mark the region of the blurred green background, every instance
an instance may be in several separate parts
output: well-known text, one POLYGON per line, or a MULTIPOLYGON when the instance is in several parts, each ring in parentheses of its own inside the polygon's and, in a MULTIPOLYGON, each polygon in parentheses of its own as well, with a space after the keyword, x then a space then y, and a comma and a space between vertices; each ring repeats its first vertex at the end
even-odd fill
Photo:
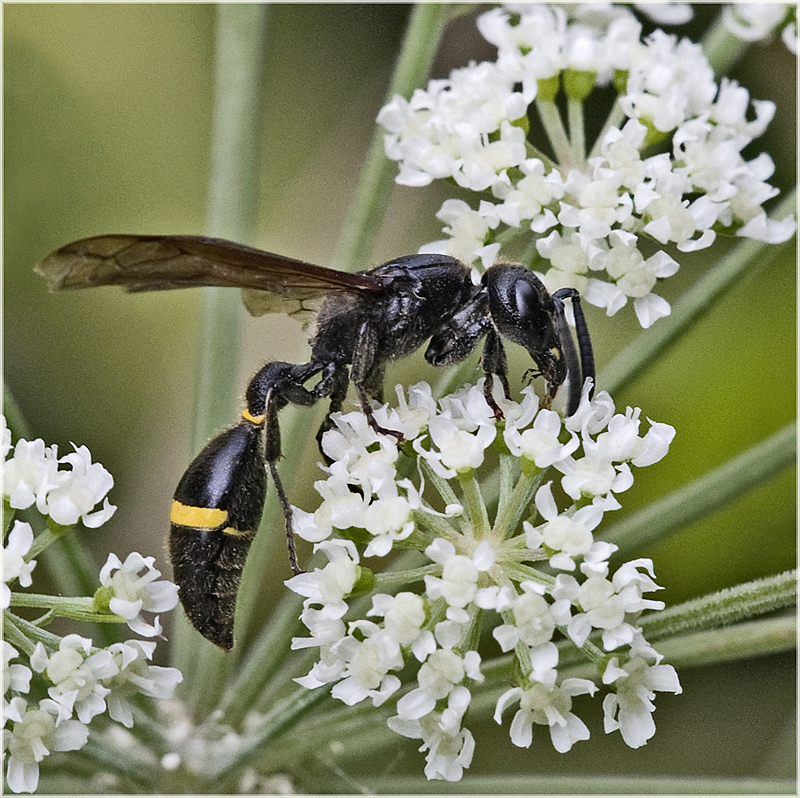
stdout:
MULTIPOLYGON (((5 154, 4 345, 5 378, 34 435, 68 450, 70 441, 87 445, 116 478, 111 500, 120 507, 111 522, 98 531, 83 531, 101 564, 109 551, 153 554, 169 574, 163 544, 171 494, 192 453, 189 446, 200 309, 198 291, 132 296, 112 289, 51 296, 30 269, 45 253, 79 237, 115 232, 200 234, 205 228, 212 93, 214 6, 203 4, 4 5, 5 154)), ((276 4, 269 9, 259 224, 253 245, 323 264, 330 262, 387 85, 408 12, 404 4, 276 4)), ((775 432, 794 418, 796 403, 796 268, 792 253, 754 271, 641 379, 614 399, 643 407, 643 415, 673 424, 679 432, 667 459, 639 474, 619 516, 691 480, 775 432)), ((492 723, 480 734, 472 772, 580 772, 791 776, 794 772, 795 657, 786 655, 682 672, 684 696, 659 698, 656 737, 643 750, 629 751, 617 736, 606 737, 595 717, 591 741, 559 756, 546 743, 520 753, 492 723)), ((734 504, 642 553, 652 558, 668 604, 795 566, 795 474, 793 468, 738 499, 734 504)), ((777 163, 773 184, 788 190, 795 182, 796 61, 779 41, 753 47, 732 73, 757 97, 778 103, 775 121, 749 157, 764 149, 777 163)), ((440 186, 425 190, 396 188, 370 264, 374 265, 441 236, 434 214, 446 195, 440 186)), ((288 318, 247 319, 237 391, 267 359, 302 361, 307 350, 302 329, 288 318)), ((466 16, 448 26, 433 76, 493 55, 466 16)), ((626 308, 611 321, 593 307, 587 308, 600 370, 637 333, 633 312, 626 308)), ((682 268, 661 293, 675 301, 725 248, 679 257, 682 268)), ((406 383, 438 376, 417 356, 392 367, 388 379, 406 383)), ((290 497, 298 506, 312 507, 315 454, 306 447, 307 469, 290 497)), ((279 584, 290 573, 277 535, 274 564, 257 564, 279 584)), ((410 743, 400 745, 404 768, 422 758, 410 743)), ((718 9, 704 5, 695 24, 700 28, 718 9)), ((370 762, 365 774, 396 766, 394 751, 391 763, 370 762)), ((520 375, 526 364, 518 359, 511 372, 520 375)))

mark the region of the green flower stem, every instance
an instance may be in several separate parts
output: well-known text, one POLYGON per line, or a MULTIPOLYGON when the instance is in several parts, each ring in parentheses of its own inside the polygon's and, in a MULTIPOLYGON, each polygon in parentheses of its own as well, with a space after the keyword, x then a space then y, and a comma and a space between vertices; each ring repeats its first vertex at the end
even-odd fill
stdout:
MULTIPOLYGON (((458 498, 447 480, 439 476, 431 467, 427 460, 423 458, 418 461, 423 473, 425 479, 431 482, 439 494, 445 506, 456 504, 461 506, 462 502, 458 498)), ((465 519, 461 516, 455 516, 454 520, 464 532, 463 526, 465 519)))
POLYGON ((530 474, 526 474, 526 469, 523 468, 506 507, 502 508, 502 512, 499 510, 494 523, 494 532, 502 539, 509 537, 516 531, 522 517, 527 510, 536 491, 542 483, 546 470, 537 469, 530 474))
POLYGON ((791 570, 783 573, 731 587, 642 617, 640 624, 648 640, 654 641, 663 638, 743 621, 770 612, 795 606, 797 598, 797 571, 791 570))
POLYGON ((589 159, 596 157, 600 154, 603 140, 608 131, 613 127, 619 127, 627 117, 617 98, 614 103, 612 108, 601 130, 596 139, 588 156, 589 159))
POLYGON ((572 153, 572 149, 561 117, 555 101, 536 98, 535 103, 541 118, 543 126, 561 168, 565 173, 571 168, 577 168, 572 153))
POLYGON ((270 746, 262 752, 261 764, 267 772, 283 768, 291 768, 317 752, 327 750, 331 743, 335 741, 342 744, 336 756, 339 761, 348 756, 359 756, 378 750, 390 750, 397 745, 397 734, 389 729, 386 724, 388 713, 375 708, 370 704, 347 707, 330 701, 323 707, 319 707, 313 718, 300 724, 274 740, 270 746))
POLYGON ((44 609, 59 617, 66 617, 96 623, 111 623, 122 624, 126 623, 125 619, 113 614, 97 612, 92 597, 80 597, 70 598, 40 594, 11 592, 10 606, 44 609))
POLYGON ((270 617, 269 622, 246 650, 242 659, 228 681, 219 706, 227 724, 236 727, 251 709, 258 697, 264 693, 266 685, 270 683, 281 664, 281 658, 275 656, 276 649, 288 649, 288 640, 301 629, 299 618, 303 598, 286 590, 280 602, 270 617))
POLYGON ((484 539, 490 527, 487 510, 484 501, 480 486, 476 479, 474 470, 464 474, 459 474, 458 479, 465 501, 465 508, 472 525, 468 532, 467 537, 472 538, 484 539))
POLYGON ((509 455, 501 454, 499 459, 500 469, 500 487, 496 517, 506 514, 513 494, 513 489, 514 481, 518 473, 516 467, 516 458, 509 455))
MULTIPOLYGON (((550 776, 537 773, 531 776, 520 775, 485 776, 472 774, 460 782, 436 781, 436 793, 462 795, 560 795, 626 795, 739 795, 795 794, 797 782, 786 779, 730 779, 705 777, 569 775, 550 776)), ((370 780, 370 792, 377 795, 426 794, 431 791, 430 782, 420 778, 395 776, 370 780)))
POLYGON ((717 76, 730 74, 731 70, 750 46, 750 42, 742 40, 729 31, 724 22, 725 6, 720 6, 720 11, 717 17, 705 33, 700 42, 704 53, 717 76))
MULTIPOLYGON (((263 54, 268 4, 222 4, 217 7, 217 34, 215 56, 214 115, 207 227, 209 234, 246 242, 252 239, 257 214, 260 104, 263 96, 263 54)), ((200 358, 194 418, 193 451, 197 451, 213 433, 231 422, 238 394, 235 377, 241 332, 241 303, 238 292, 205 287, 200 358)), ((186 678, 180 690, 200 717, 213 707, 225 683, 223 675, 230 663, 217 648, 202 640, 181 613, 176 618, 173 650, 174 661, 186 678)))
POLYGON ((583 164, 585 159, 586 147, 584 127, 584 117, 583 100, 570 96, 567 99, 567 106, 569 130, 570 141, 574 159, 577 164, 583 164))
POLYGON ((16 443, 19 439, 32 440, 33 434, 14 396, 9 387, 4 380, 3 387, 3 414, 6 420, 7 427, 11 433, 13 443, 16 443))
POLYGON ((328 691, 324 689, 310 690, 298 687, 291 695, 276 704, 264 717, 256 729, 242 738, 241 743, 235 752, 219 758, 209 763, 209 780, 211 784, 224 780, 227 776, 244 767, 256 757, 278 736, 287 730, 291 737, 295 734, 294 728, 302 715, 328 695, 328 691))
POLYGON ((93 771, 97 773, 109 773, 134 785, 142 792, 146 792, 154 776, 156 769, 151 758, 140 754, 137 746, 127 745, 120 745, 112 741, 109 735, 94 734, 90 736, 86 745, 78 751, 70 752, 70 758, 74 757, 91 762, 93 771))
POLYGON ((41 532, 35 535, 32 545, 28 553, 24 558, 25 562, 29 562, 36 557, 53 543, 60 539, 66 534, 75 530, 75 526, 65 527, 60 527, 54 530, 52 527, 48 526, 41 532))
MULTIPOLYGON (((631 383, 701 318, 709 307, 731 289, 745 274, 749 274, 753 269, 764 266, 776 257, 789 251, 794 245, 792 240, 776 245, 753 240, 743 240, 734 250, 708 271, 673 305, 671 314, 640 335, 617 355, 602 371, 598 379, 598 385, 613 395, 631 383)), ((782 220, 794 212, 796 193, 793 189, 783 200, 775 211, 774 218, 782 220)))
POLYGON ((3 634, 5 639, 17 648, 29 655, 32 653, 35 643, 41 642, 47 647, 53 650, 58 650, 62 638, 4 609, 3 614, 4 625, 3 634))
MULTIPOLYGON (((555 577, 536 568, 533 568, 525 564, 507 562, 504 566, 504 572, 518 582, 529 580, 542 585, 549 589, 553 588, 555 581, 555 577)), ((546 559, 546 555, 541 558, 546 559)))
POLYGON ((733 501, 747 491, 759 485, 794 463, 796 454, 796 424, 791 424, 713 470, 606 529, 602 538, 620 547, 614 558, 638 550, 655 541, 660 540, 733 501))
POLYGON ((719 629, 696 632, 675 638, 659 641, 659 653, 663 654, 665 661, 678 667, 709 665, 794 650, 797 643, 797 620, 794 614, 747 622, 719 629))
MULTIPOLYGON (((384 132, 376 126, 356 192, 346 217, 334 259, 334 265, 341 269, 352 270, 362 269, 367 264, 390 197, 397 165, 384 155, 384 132)), ((424 84, 429 74, 451 6, 435 3, 419 3, 412 8, 406 32, 385 99, 386 103, 396 95, 409 97, 414 89, 424 84)))
POLYGON ((410 585, 416 582, 423 580, 425 576, 437 574, 441 572, 441 566, 435 563, 430 565, 400 571, 396 570, 390 570, 376 573, 375 578, 375 589, 379 589, 383 590, 410 585))
POLYGON ((425 537, 441 537, 452 542, 457 538, 457 534, 451 525, 446 519, 436 515, 422 511, 416 510, 411 514, 416 526, 414 535, 431 533, 425 537))

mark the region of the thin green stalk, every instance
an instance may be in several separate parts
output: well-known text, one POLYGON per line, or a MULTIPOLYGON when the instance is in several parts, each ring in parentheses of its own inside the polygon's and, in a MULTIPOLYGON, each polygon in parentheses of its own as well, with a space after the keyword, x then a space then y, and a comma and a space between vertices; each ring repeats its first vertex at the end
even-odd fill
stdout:
POLYGON ((728 9, 720 5, 720 11, 713 23, 707 30, 700 42, 703 51, 714 71, 715 75, 728 75, 733 67, 752 44, 741 39, 729 31, 724 21, 724 17, 728 9))
POLYGON ((12 436, 12 440, 15 444, 18 439, 33 440, 33 434, 24 416, 9 387, 4 380, 3 387, 3 414, 5 417, 7 426, 12 436))
MULTIPOLYGON (((211 235, 247 241, 252 238, 257 213, 260 103, 263 92, 263 53, 268 5, 259 4, 221 4, 217 9, 217 33, 215 59, 214 123, 213 129, 207 229, 211 235)), ((204 291, 204 303, 200 360, 194 420, 193 451, 199 449, 211 435, 231 421, 238 394, 235 378, 240 337, 241 303, 237 292, 207 287, 204 291)), ((224 684, 223 674, 229 665, 219 650, 200 638, 181 614, 176 619, 173 651, 175 663, 186 677, 182 691, 198 714, 202 715, 212 707, 224 684)))
POLYGON ((536 491, 541 484, 547 470, 536 469, 532 474, 526 474, 524 467, 505 508, 497 514, 493 528, 498 535, 503 538, 511 537, 516 530, 536 491))
POLYGON ((473 472, 466 475, 459 475, 458 479, 465 500, 464 505, 467 514, 471 521, 471 528, 467 530, 469 538, 484 539, 489 528, 488 514, 480 487, 473 472))
POLYGON ((271 711, 266 714, 257 728, 242 738, 235 752, 220 757, 209 764, 209 780, 211 784, 222 781, 229 775, 245 766, 262 752, 273 739, 288 729, 292 730, 300 717, 313 706, 329 694, 325 689, 309 690, 298 687, 290 696, 275 705, 271 711))
POLYGON ((50 610, 57 616, 66 617, 98 623, 125 623, 124 619, 114 614, 107 614, 96 612, 93 597, 81 597, 69 598, 44 594, 10 592, 10 606, 25 607, 36 609, 50 610))
MULTIPOLYGON (((456 505, 462 504, 452 489, 448 481, 439 476, 431 467, 427 460, 423 458, 419 461, 425 479, 430 481, 439 494, 445 506, 456 505)), ((453 517, 454 523, 458 525, 459 529, 464 533, 466 529, 467 520, 463 515, 453 517)))
MULTIPOLYGON (((384 132, 376 126, 356 192, 345 220, 333 263, 339 268, 350 270, 363 269, 367 264, 391 194, 396 167, 395 163, 387 158, 384 151, 384 132)), ((413 6, 401 49, 385 99, 386 103, 396 95, 409 97, 414 89, 424 84, 429 74, 450 9, 446 4, 420 3, 413 6)))
POLYGON ((600 154, 602 143, 608 131, 613 127, 618 127, 626 118, 626 114, 618 100, 615 100, 612 108, 601 130, 596 139, 588 156, 589 159, 596 157, 600 154))
MULTIPOLYGON (((659 320, 657 324, 645 331, 619 353, 602 371, 598 379, 598 385, 613 395, 632 382, 698 321, 710 306, 736 285, 749 270, 765 266, 779 255, 787 252, 795 244, 791 240, 779 246, 749 239, 743 241, 729 254, 716 265, 707 271, 673 306, 670 316, 659 320)), ((782 219, 794 213, 796 202, 796 193, 793 189, 783 200, 775 211, 774 218, 782 219)))
POLYGON ((434 564, 423 566, 414 569, 400 570, 389 570, 380 572, 376 574, 375 583, 375 590, 385 590, 412 584, 415 582, 423 580, 425 576, 435 574, 441 569, 441 565, 434 563, 434 564))
POLYGON ((284 661, 275 655, 276 650, 288 649, 288 641, 300 626, 299 617, 302 605, 302 597, 287 590, 278 606, 270 616, 269 622, 260 634, 246 650, 245 654, 226 686, 220 704, 226 723, 235 728, 252 708, 284 661))
POLYGON ((546 134, 561 168, 565 171, 576 166, 572 153, 569 139, 555 101, 538 98, 534 100, 546 134))
POLYGON ((747 491, 761 484, 783 469, 794 464, 796 453, 796 424, 791 424, 720 466, 612 526, 604 533, 603 538, 619 547, 616 556, 639 550, 650 543, 660 540, 733 501, 747 491))
POLYGON ((797 571, 791 570, 780 574, 741 584, 700 597, 643 617, 640 624, 647 637, 651 641, 743 621, 778 610, 795 607, 797 598, 797 571))
POLYGON ((583 100, 570 96, 567 99, 567 107, 570 141, 574 159, 577 164, 583 164, 585 158, 586 148, 584 126, 584 121, 583 100))
POLYGON ((741 623, 719 629, 697 632, 660 641, 658 649, 667 662, 679 667, 701 666, 791 651, 797 647, 797 617, 792 614, 783 616, 741 623))
POLYGON ((153 778, 158 771, 151 758, 138 755, 137 747, 129 745, 123 747, 113 742, 110 735, 91 735, 86 745, 78 751, 71 752, 69 757, 76 757, 89 760, 93 763, 95 773, 108 773, 124 779, 129 779, 143 791, 152 784, 153 778))

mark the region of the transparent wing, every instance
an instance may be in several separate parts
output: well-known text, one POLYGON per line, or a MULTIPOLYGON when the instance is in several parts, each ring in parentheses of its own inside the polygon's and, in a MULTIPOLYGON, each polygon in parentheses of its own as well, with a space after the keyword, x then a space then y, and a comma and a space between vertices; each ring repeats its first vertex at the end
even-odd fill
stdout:
POLYGON ((308 314, 325 294, 335 291, 380 291, 386 284, 381 278, 330 269, 221 239, 187 236, 106 235, 74 241, 46 256, 34 267, 34 271, 47 279, 50 290, 65 290, 117 284, 128 292, 164 290, 202 286, 238 287, 247 289, 245 303, 251 313, 282 312, 308 314), (258 293, 268 292, 272 297, 259 298, 258 293))

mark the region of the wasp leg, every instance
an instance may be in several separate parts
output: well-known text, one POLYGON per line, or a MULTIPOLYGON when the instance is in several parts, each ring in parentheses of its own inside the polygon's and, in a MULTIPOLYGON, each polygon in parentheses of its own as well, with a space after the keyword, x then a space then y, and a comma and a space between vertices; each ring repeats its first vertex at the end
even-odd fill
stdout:
MULTIPOLYGON (((569 396, 566 417, 572 416, 577 410, 580 402, 583 381, 578 361, 578 357, 569 326, 566 320, 563 301, 563 296, 570 296, 574 302, 577 291, 573 289, 561 289, 551 296, 553 296, 556 326, 566 366, 566 372, 569 379, 569 396)), ((548 381, 545 407, 549 408, 561 384, 548 381)))
POLYGON ((323 364, 313 361, 309 364, 299 365, 280 362, 268 364, 261 369, 251 381, 246 392, 247 404, 246 413, 252 417, 262 420, 265 426, 265 459, 274 483, 284 517, 288 551, 292 570, 296 575, 302 572, 297 560, 294 540, 292 507, 287 498, 278 473, 276 464, 282 455, 280 430, 278 418, 279 411, 290 402, 302 406, 311 406, 324 396, 330 393, 336 382, 336 367, 332 364, 323 364), (305 388, 304 383, 322 371, 324 375, 312 389, 305 388))
POLYGON ((503 413, 493 396, 492 390, 494 386, 494 374, 499 378, 506 398, 510 397, 510 389, 507 376, 507 358, 500 337, 494 329, 490 329, 487 334, 481 358, 481 364, 485 374, 484 386, 483 390, 486 401, 492 410, 496 419, 503 419, 503 413))
POLYGON ((587 377, 591 378, 593 383, 589 393, 590 398, 594 395, 595 369, 592 345, 587 325, 580 300, 579 292, 573 288, 563 288, 558 290, 553 294, 554 298, 561 300, 569 298, 572 302, 575 325, 581 364, 581 388, 587 377))
POLYGON ((380 426, 375 418, 371 403, 371 399, 374 395, 376 379, 382 378, 383 368, 379 365, 377 356, 378 348, 376 331, 372 323, 365 321, 360 327, 354 349, 353 360, 351 368, 351 378, 356 390, 359 402, 370 426, 377 433, 395 437, 399 443, 403 440, 403 434, 396 430, 386 429, 380 426))

